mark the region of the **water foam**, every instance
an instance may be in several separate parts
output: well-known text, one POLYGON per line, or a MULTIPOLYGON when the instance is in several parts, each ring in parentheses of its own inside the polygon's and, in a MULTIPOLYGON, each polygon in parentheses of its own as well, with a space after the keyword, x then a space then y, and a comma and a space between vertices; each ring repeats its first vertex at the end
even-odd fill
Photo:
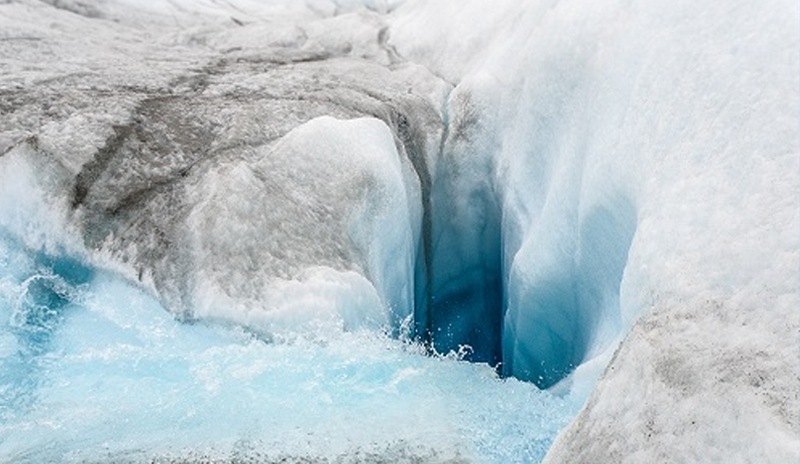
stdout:
POLYGON ((541 459, 558 430, 567 424, 581 403, 578 398, 561 398, 514 379, 500 380, 489 366, 461 361, 456 355, 429 357, 420 347, 373 331, 338 332, 328 336, 300 337, 285 343, 269 343, 240 328, 177 321, 146 293, 110 273, 95 272, 88 284, 70 282, 53 268, 31 266, 22 274, 14 263, 29 260, 26 252, 5 240, 3 247, 1 314, 2 318, 2 424, 0 428, 0 457, 15 462, 138 462, 151 459, 185 462, 202 459, 227 461, 247 455, 269 462, 287 458, 314 461, 334 459, 350 462, 370 456, 393 461, 420 459, 425 461, 526 462, 541 459), (60 309, 47 330, 48 337, 23 339, 12 315, 21 309, 18 296, 47 274, 65 286, 60 309))

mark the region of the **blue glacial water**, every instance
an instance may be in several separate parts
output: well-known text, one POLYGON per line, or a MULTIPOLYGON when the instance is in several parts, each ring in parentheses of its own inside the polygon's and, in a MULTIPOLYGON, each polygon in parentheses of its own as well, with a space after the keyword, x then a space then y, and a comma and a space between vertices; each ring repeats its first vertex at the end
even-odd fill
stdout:
POLYGON ((266 462, 474 462, 498 463, 540 461, 558 431, 576 415, 583 398, 559 397, 515 379, 500 379, 488 365, 464 362, 455 355, 430 357, 417 345, 373 332, 319 334, 282 343, 268 343, 240 328, 178 321, 147 293, 113 274, 92 269, 76 260, 27 251, 14 240, 0 237, 0 462, 27 463, 62 462, 247 462, 245 458, 266 462))

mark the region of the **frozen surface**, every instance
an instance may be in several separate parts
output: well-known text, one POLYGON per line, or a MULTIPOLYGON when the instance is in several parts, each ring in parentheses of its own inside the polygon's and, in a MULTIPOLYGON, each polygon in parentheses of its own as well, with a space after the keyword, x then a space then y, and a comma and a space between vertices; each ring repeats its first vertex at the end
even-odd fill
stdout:
MULTIPOLYGON (((0 89, 6 105, 0 133, 0 149, 10 164, 41 172, 37 183, 53 201, 52 213, 72 232, 61 237, 98 264, 123 274, 149 288, 169 310, 186 319, 211 318, 249 326, 269 338, 304 321, 323 322, 339 328, 399 326, 414 311, 416 259, 422 245, 423 201, 429 186, 427 166, 435 158, 442 127, 440 107, 449 86, 424 69, 401 60, 385 44, 385 25, 376 12, 386 8, 380 1, 368 9, 351 7, 327 12, 275 3, 176 2, 156 8, 148 3, 102 2, 91 15, 73 11, 83 3, 57 2, 58 9, 40 2, 15 2, 1 6, 9 37, 3 43, 5 73, 0 89), (37 67, 52 56, 62 57, 51 67, 37 67), (221 13, 244 15, 245 22, 221 13), (49 20, 58 27, 45 28, 40 25, 49 20)), ((26 231, 15 231, 25 245, 40 246, 26 231)), ((15 176, 10 166, 2 175, 15 176)))
MULTIPOLYGON (((448 142, 440 159, 455 158, 450 191, 469 192, 478 173, 500 206, 504 301, 503 364, 505 372, 559 389, 581 388, 571 382, 600 375, 608 359, 614 357, 588 404, 552 450, 547 462, 788 462, 800 458, 798 309, 800 148, 798 144, 800 13, 795 2, 732 3, 702 2, 514 2, 496 9, 480 2, 411 2, 394 12, 392 43, 401 56, 409 57, 456 83, 448 108, 448 142)), ((458 226, 471 230, 497 211, 490 201, 481 216, 466 201, 447 217, 464 219, 458 226)))
POLYGON ((792 462, 800 459, 799 233, 800 10, 792 1, 720 2, 426 1, 58 1, 13 0, 0 3, 0 408, 0 458, 13 461, 228 460, 267 455, 265 459, 539 462, 555 436, 589 400, 549 453, 547 462, 792 462), (427 354, 452 350, 470 359, 498 363, 503 374, 533 383, 497 379, 492 368, 427 354), (426 349, 406 340, 418 335, 426 349))
POLYGON ((196 318, 232 321, 262 332, 275 337, 309 323, 329 323, 335 328, 355 329, 366 325, 378 330, 409 317, 413 308, 414 261, 419 232, 419 190, 411 165, 402 165, 391 132, 384 123, 376 119, 337 120, 324 116, 293 129, 268 151, 251 153, 247 159, 215 167, 194 190, 199 197, 185 225, 191 246, 187 252, 188 267, 194 275, 189 308, 196 318), (410 202, 405 188, 407 183, 414 202, 410 202))
POLYGON ((3 33, 0 140, 0 461, 21 462, 367 462, 528 462, 541 460, 556 434, 580 408, 581 397, 557 396, 515 379, 500 379, 492 366, 464 362, 455 354, 436 356, 409 340, 416 300, 425 301, 425 230, 430 231, 429 200, 443 129, 443 106, 451 86, 420 66, 402 60, 386 43, 386 25, 377 14, 391 6, 377 1, 366 10, 342 3, 194 2, 21 2, 0 4, 3 33))

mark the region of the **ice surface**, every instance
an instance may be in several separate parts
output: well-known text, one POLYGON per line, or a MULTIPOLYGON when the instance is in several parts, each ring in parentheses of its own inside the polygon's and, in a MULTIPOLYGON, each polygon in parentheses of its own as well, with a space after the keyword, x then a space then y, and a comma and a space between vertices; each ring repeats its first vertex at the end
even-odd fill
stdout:
MULTIPOLYGON (((422 247, 423 204, 430 185, 428 167, 436 158, 442 126, 440 107, 448 86, 423 68, 403 62, 385 44, 385 23, 368 8, 331 18, 307 9, 301 15, 279 1, 269 5, 243 1, 239 8, 214 2, 180 2, 162 6, 166 11, 152 11, 147 5, 108 2, 97 6, 112 17, 126 12, 120 26, 63 8, 21 4, 3 5, 5 21, 20 30, 11 33, 33 36, 40 46, 18 49, 11 39, 6 51, 19 54, 6 61, 12 72, 3 76, 9 117, 4 119, 0 149, 50 180, 42 188, 53 204, 48 214, 58 218, 57 225, 41 230, 69 228, 74 250, 149 287, 170 310, 186 318, 207 317, 248 325, 270 337, 287 325, 270 319, 291 312, 289 326, 316 313, 337 327, 367 325, 395 329, 414 311, 416 258, 422 247), (81 41, 77 31, 86 26, 96 37, 117 37, 124 50, 81 41), (67 57, 48 71, 34 72, 25 63, 36 63, 51 55, 67 57), (218 14, 235 12, 252 20, 242 25, 218 14), (42 18, 51 18, 62 29, 39 29, 42 18), (167 20, 167 12, 190 24, 178 29, 167 20), (28 69, 31 82, 15 82, 25 77, 28 69), (273 8, 289 8, 279 15, 273 8)), ((27 231, 14 231, 26 241, 34 240, 27 231)), ((380 12, 380 1, 369 7, 380 12)))
MULTIPOLYGON (((583 413, 559 441, 547 462, 791 461, 799 458, 797 401, 798 259, 800 220, 798 216, 798 48, 797 5, 779 1, 760 4, 689 2, 655 5, 644 2, 521 2, 500 11, 479 2, 409 2, 396 10, 391 43, 402 56, 410 56, 456 83, 448 120, 472 119, 475 143, 466 165, 483 166, 490 147, 491 188, 500 200, 504 306, 503 357, 505 371, 550 386, 578 365, 582 366, 556 388, 569 388, 571 380, 601 374, 597 368, 633 326, 583 413)), ((467 168, 460 181, 474 186, 467 168)), ((468 216, 465 204, 451 217, 468 216)))
POLYGON ((297 127, 268 150, 254 152, 248 159, 214 168, 195 188, 199 196, 185 226, 191 247, 185 257, 195 278, 189 279, 192 315, 202 318, 214 318, 239 323, 272 336, 320 318, 351 329, 366 325, 378 328, 396 325, 413 311, 414 262, 419 232, 419 187, 409 161, 401 162, 390 129, 378 119, 337 120, 324 116, 297 127))
POLYGON ((602 376, 589 401, 549 454, 548 462, 792 462, 800 458, 797 358, 800 227, 798 145, 800 38, 797 5, 780 0, 756 3, 569 1, 293 1, 53 2, 24 0, 0 3, 0 302, 1 408, 0 454, 20 462, 221 458, 230 461, 268 451, 267 459, 537 461, 602 376), (422 349, 402 337, 413 328, 432 351, 458 350, 544 388, 496 376, 490 367, 422 355, 422 349))

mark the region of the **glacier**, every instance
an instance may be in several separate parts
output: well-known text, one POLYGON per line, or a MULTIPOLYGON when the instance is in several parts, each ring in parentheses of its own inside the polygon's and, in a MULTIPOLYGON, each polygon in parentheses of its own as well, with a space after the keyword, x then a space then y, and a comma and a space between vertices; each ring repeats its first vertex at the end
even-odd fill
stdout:
MULTIPOLYGON (((798 6, 785 2, 715 4, 700 2, 649 4, 642 2, 505 2, 495 9, 476 2, 412 2, 391 35, 400 54, 459 84, 450 96, 450 135, 461 126, 474 128, 466 144, 454 142, 451 156, 458 156, 463 178, 479 174, 494 195, 487 214, 501 217, 500 238, 505 301, 502 334, 503 371, 554 389, 581 389, 581 379, 603 376, 576 420, 560 436, 545 462, 790 462, 798 456, 798 197, 798 6)), ((473 215, 469 226, 479 225, 481 217, 473 215)))
POLYGON ((147 1, 13 0, 0 3, 0 396, 0 462, 790 462, 800 459, 800 291, 800 126, 800 9, 791 2, 621 2, 434 0, 199 0, 147 1))

